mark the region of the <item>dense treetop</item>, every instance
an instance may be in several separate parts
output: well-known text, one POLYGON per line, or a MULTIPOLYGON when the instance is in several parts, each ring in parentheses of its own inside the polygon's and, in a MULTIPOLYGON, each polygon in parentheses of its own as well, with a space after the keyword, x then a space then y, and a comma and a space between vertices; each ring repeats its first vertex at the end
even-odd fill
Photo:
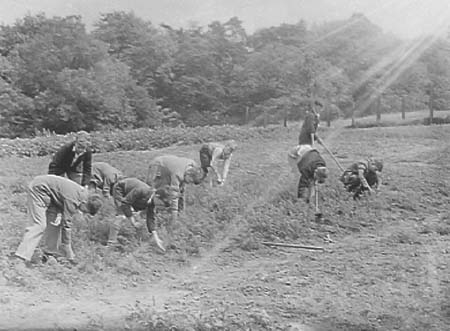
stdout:
POLYGON ((0 137, 28 136, 46 130, 62 133, 79 130, 99 130, 183 125, 192 126, 242 122, 249 119, 257 123, 262 116, 277 120, 283 116, 293 119, 301 118, 312 99, 319 99, 335 113, 346 116, 372 113, 375 102, 381 96, 383 112, 399 111, 403 99, 409 109, 424 109, 430 99, 435 109, 450 109, 450 40, 430 36, 408 41, 399 40, 385 33, 361 14, 355 14, 347 20, 329 22, 308 28, 304 21, 259 30, 248 36, 240 20, 234 17, 223 23, 214 20, 205 28, 195 26, 185 29, 175 29, 167 25, 155 26, 132 13, 113 12, 101 15, 91 32, 87 31, 81 17, 73 16, 48 18, 44 15, 26 16, 11 26, 0 26, 0 137))

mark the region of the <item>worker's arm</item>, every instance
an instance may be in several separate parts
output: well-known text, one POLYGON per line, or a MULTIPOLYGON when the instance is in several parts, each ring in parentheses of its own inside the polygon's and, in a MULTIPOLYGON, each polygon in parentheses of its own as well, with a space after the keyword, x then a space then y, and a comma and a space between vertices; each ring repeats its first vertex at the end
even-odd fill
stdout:
POLYGON ((158 247, 163 251, 165 251, 162 240, 159 237, 156 230, 155 211, 155 205, 152 196, 150 203, 149 203, 147 208, 146 223, 149 233, 151 233, 154 240, 158 247))
POLYGON ((138 223, 133 215, 133 211, 132 204, 139 198, 138 194, 139 194, 138 190, 134 189, 127 194, 123 197, 120 196, 120 192, 116 191, 118 193, 116 197, 114 197, 120 200, 120 209, 127 219, 129 219, 131 223, 135 228, 139 228, 139 223, 138 223))
POLYGON ((362 185, 365 188, 371 193, 373 192, 373 190, 368 184, 366 179, 364 175, 364 170, 360 168, 358 170, 358 178, 359 178, 362 185))
POLYGON ((224 184, 227 177, 231 161, 232 157, 232 154, 230 154, 229 157, 224 160, 223 174, 222 179, 222 184, 224 184))
POLYGON ((316 141, 321 145, 323 145, 323 143, 321 139, 316 135, 318 134, 314 134, 315 141, 316 141))
POLYGON ((382 180, 380 176, 377 174, 375 185, 375 187, 378 191, 380 189, 382 184, 382 180))
POLYGON ((210 166, 214 173, 216 174, 218 182, 220 183, 224 180, 223 179, 218 170, 219 170, 218 162, 219 158, 223 151, 222 148, 215 148, 213 151, 211 159, 211 166, 210 166))

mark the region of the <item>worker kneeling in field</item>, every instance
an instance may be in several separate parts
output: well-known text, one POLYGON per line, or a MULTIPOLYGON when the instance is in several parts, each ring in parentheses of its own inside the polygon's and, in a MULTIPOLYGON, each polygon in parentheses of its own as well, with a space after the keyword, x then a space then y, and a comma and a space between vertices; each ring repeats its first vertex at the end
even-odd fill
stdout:
POLYGON ((111 197, 113 193, 113 188, 114 184, 118 182, 123 176, 121 171, 117 169, 105 162, 94 162, 92 165, 92 173, 91 178, 89 184, 89 189, 92 191, 101 190, 104 197, 107 198, 111 197))
POLYGON ((231 140, 224 143, 224 144, 215 142, 207 143, 202 146, 200 150, 200 161, 204 176, 206 177, 208 173, 209 167, 213 171, 212 175, 210 178, 210 186, 213 186, 213 177, 215 176, 218 184, 221 185, 225 184, 229 169, 233 152, 236 150, 237 146, 236 142, 233 140, 231 140), (219 167, 219 161, 223 161, 222 168, 222 172, 220 172, 219 167))
POLYGON ((368 192, 370 194, 374 192, 374 189, 378 189, 380 187, 381 183, 378 173, 382 171, 383 167, 383 163, 381 160, 369 158, 367 164, 363 162, 357 162, 353 163, 350 167, 345 170, 340 179, 343 183, 348 192, 353 192, 353 199, 359 199, 364 192, 368 192))
POLYGON ((167 206, 170 204, 169 197, 168 187, 161 187, 156 189, 150 186, 136 178, 122 178, 114 185, 113 192, 113 197, 115 205, 117 209, 117 216, 110 226, 107 245, 110 246, 118 243, 117 239, 123 219, 127 218, 135 228, 139 228, 140 224, 135 219, 132 211, 146 211, 146 223, 148 231, 152 234, 153 239, 159 248, 164 251, 163 244, 156 231, 155 216, 155 198, 159 198, 167 206))
POLYGON ((290 159, 294 159, 290 163, 296 162, 297 168, 301 175, 299 180, 297 194, 298 198, 303 198, 308 203, 310 202, 316 192, 315 193, 317 183, 323 184, 328 174, 325 162, 318 151, 310 146, 303 146, 298 149, 296 158, 289 156, 290 159))
POLYGON ((21 243, 14 255, 29 262, 45 231, 46 233, 46 245, 43 258, 50 256, 56 257, 61 256, 59 249, 59 242, 61 239, 61 249, 67 259, 75 264, 75 255, 72 249, 71 243, 72 239, 71 233, 72 221, 75 215, 80 212, 95 215, 103 205, 101 196, 94 194, 89 194, 88 190, 74 182, 66 178, 53 175, 42 175, 34 178, 29 185, 27 192, 28 213, 34 224, 27 228, 25 234, 21 243), (63 216, 60 224, 56 226, 52 224, 58 213, 62 213, 63 216))
POLYGON ((170 208, 173 220, 174 219, 178 218, 178 213, 185 209, 185 189, 186 184, 200 184, 204 177, 202 169, 197 164, 194 160, 188 158, 175 156, 176 155, 165 155, 154 158, 150 163, 146 180, 148 184, 156 189, 168 185, 170 193, 170 208))

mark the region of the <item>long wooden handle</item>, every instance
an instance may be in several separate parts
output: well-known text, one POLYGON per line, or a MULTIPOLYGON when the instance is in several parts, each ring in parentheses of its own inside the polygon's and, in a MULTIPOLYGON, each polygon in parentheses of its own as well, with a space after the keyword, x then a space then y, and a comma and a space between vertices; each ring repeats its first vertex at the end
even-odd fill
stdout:
POLYGON ((345 170, 333 154, 327 147, 323 142, 323 139, 322 141, 322 145, 324 148, 329 154, 336 163, 340 169, 340 170, 344 172, 345 170))
POLYGON ((293 248, 297 248, 315 250, 324 250, 324 248, 322 247, 315 246, 311 246, 295 244, 280 243, 270 242, 262 242, 263 245, 270 246, 288 247, 293 248))

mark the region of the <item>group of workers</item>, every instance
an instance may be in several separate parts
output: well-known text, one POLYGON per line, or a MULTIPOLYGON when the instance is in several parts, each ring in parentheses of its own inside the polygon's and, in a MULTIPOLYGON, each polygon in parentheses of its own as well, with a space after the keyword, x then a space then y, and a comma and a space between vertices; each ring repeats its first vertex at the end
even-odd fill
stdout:
POLYGON ((200 184, 209 176, 209 185, 224 185, 227 178, 232 155, 237 146, 236 142, 232 140, 222 143, 205 143, 200 150, 200 166, 192 159, 171 155, 159 156, 150 161, 145 182, 133 177, 126 176, 118 169, 105 162, 92 162, 91 144, 89 134, 83 131, 78 133, 74 141, 63 146, 55 153, 49 165, 48 174, 35 177, 28 186, 27 194, 29 215, 33 224, 26 228, 22 241, 12 256, 25 263, 30 261, 38 244, 45 233, 45 244, 41 260, 46 261, 50 258, 65 259, 73 264, 77 263, 72 247, 72 223, 77 214, 95 215, 102 207, 106 199, 112 199, 116 210, 116 215, 109 226, 107 246, 114 246, 118 244, 118 235, 123 221, 127 218, 134 227, 139 228, 140 224, 135 217, 136 212, 145 211, 147 228, 158 247, 164 251, 165 247, 156 230, 155 217, 155 201, 157 200, 170 209, 173 222, 185 206, 184 192, 187 184, 200 184))
MULTIPOLYGON (((76 260, 72 247, 71 227, 76 214, 95 215, 102 207, 106 199, 112 199, 116 209, 116 216, 110 224, 107 245, 112 247, 118 243, 118 235, 125 218, 138 229, 140 223, 136 221, 135 213, 145 211, 147 228, 157 246, 164 251, 164 244, 158 235, 155 222, 155 201, 161 203, 170 210, 172 221, 177 219, 178 215, 185 207, 185 185, 190 184, 197 185, 204 182, 209 173, 209 185, 225 185, 233 152, 238 148, 236 142, 232 140, 222 143, 207 143, 201 146, 199 153, 200 164, 189 158, 172 155, 159 156, 150 161, 145 182, 133 177, 126 176, 119 170, 105 162, 92 162, 91 144, 89 134, 83 131, 78 133, 74 141, 63 146, 55 153, 49 165, 48 174, 35 177, 28 186, 28 212, 33 224, 27 227, 22 241, 13 256, 23 261, 30 261, 38 244, 45 233, 45 246, 42 257, 44 261, 50 257, 62 257, 75 264, 76 260)), ((297 193, 298 199, 304 199, 308 205, 315 195, 317 215, 317 184, 323 184, 328 176, 327 164, 315 146, 315 142, 324 146, 323 142, 317 135, 319 116, 312 107, 307 112, 300 131, 298 144, 288 152, 288 161, 293 171, 300 172, 297 193)), ((353 193, 353 198, 358 199, 365 192, 372 193, 380 184, 378 173, 383 169, 383 164, 380 160, 370 159, 366 162, 356 162, 344 171, 340 179, 348 191, 353 193)))
MULTIPOLYGON (((325 146, 322 140, 318 137, 317 132, 319 124, 319 115, 312 105, 307 111, 300 132, 298 144, 288 152, 288 160, 293 172, 300 172, 300 178, 298 184, 297 197, 304 200, 309 204, 311 200, 315 197, 316 215, 321 215, 318 206, 317 184, 323 184, 328 176, 328 170, 325 161, 318 150, 314 146, 316 142, 320 145, 325 146)), ((353 199, 359 199, 366 191, 370 194, 380 187, 381 183, 379 175, 383 168, 383 162, 378 159, 370 158, 365 162, 355 162, 348 167, 339 178, 347 191, 353 193, 353 199)), ((322 103, 316 101, 315 106, 322 106, 322 103)))

